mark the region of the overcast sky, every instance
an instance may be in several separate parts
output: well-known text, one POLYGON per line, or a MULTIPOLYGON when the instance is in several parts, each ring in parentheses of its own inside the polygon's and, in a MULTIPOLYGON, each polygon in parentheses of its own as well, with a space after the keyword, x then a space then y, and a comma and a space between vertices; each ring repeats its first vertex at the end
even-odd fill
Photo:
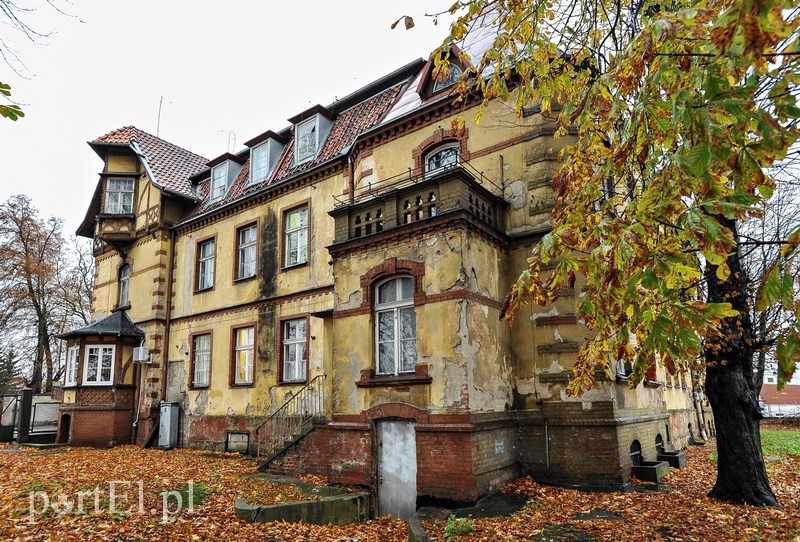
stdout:
POLYGON ((54 32, 38 47, 0 23, 0 32, 5 40, 12 39, 27 68, 26 79, 14 74, 6 65, 0 63, 0 81, 11 84, 13 96, 20 102, 27 116, 15 122, 0 117, 0 202, 17 192, 29 195, 43 217, 58 216, 65 220, 65 233, 72 234, 83 218, 103 164, 86 142, 117 128, 131 124, 155 135, 157 131, 161 96, 160 137, 211 159, 229 150, 239 151, 247 140, 267 130, 279 130, 289 125, 287 119, 317 103, 326 105, 417 58, 428 56, 447 34, 446 20, 436 25, 423 15, 447 8, 453 0, 359 0, 243 1, 212 2, 180 0, 53 0, 72 16, 59 14, 42 0, 21 0, 20 4, 40 6, 24 18, 29 25, 41 33, 54 32), (414 16, 416 28, 390 30, 391 23, 402 15, 414 16))

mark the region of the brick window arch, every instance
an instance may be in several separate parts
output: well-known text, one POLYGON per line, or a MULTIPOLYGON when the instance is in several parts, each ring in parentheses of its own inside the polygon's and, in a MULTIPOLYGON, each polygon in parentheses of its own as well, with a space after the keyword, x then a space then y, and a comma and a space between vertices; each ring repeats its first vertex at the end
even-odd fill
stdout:
POLYGON ((448 143, 457 148, 460 161, 464 162, 470 160, 470 154, 467 148, 468 130, 466 129, 458 131, 446 130, 442 128, 437 128, 433 134, 412 150, 412 155, 414 162, 414 175, 422 174, 425 170, 425 160, 428 155, 439 147, 443 147, 448 143))

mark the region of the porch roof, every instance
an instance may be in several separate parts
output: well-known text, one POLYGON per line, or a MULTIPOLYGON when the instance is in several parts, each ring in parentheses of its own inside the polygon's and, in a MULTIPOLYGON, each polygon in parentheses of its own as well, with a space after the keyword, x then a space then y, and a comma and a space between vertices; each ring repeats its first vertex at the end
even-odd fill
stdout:
POLYGON ((78 336, 101 335, 110 335, 132 337, 144 337, 145 333, 139 327, 135 326, 128 316, 124 311, 120 310, 115 312, 103 319, 84 327, 61 334, 56 337, 66 339, 78 336))

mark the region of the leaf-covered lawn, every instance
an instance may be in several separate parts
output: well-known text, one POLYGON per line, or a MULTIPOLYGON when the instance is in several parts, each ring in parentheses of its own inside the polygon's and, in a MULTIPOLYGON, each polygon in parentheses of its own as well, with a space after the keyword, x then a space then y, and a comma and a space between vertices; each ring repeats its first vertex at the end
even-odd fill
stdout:
POLYGON ((28 448, 17 451, 7 446, 0 448, 0 540, 109 540, 113 541, 190 540, 331 541, 372 540, 400 541, 408 539, 406 522, 384 519, 341 527, 283 523, 251 524, 241 521, 235 516, 233 504, 237 497, 263 504, 314 499, 290 485, 277 484, 250 476, 256 471, 254 463, 236 454, 218 454, 189 450, 164 451, 127 446, 106 450, 82 448, 61 448, 44 451, 28 448), (164 517, 164 492, 175 492, 168 496, 168 512, 175 512, 178 494, 185 504, 182 512, 164 517), (120 512, 110 513, 110 485, 115 480, 115 508, 120 512), (83 493, 83 511, 78 510, 79 492, 83 493), (193 498, 193 511, 187 510, 190 491, 193 498), (142 488, 142 509, 140 513, 139 482, 142 488), (45 513, 45 494, 50 503, 45 513))
MULTIPOLYGON (((448 540, 475 541, 560 540, 584 540, 576 535, 578 529, 597 541, 765 541, 800 541, 800 455, 792 455, 800 441, 800 431, 778 430, 762 431, 767 457, 767 469, 772 487, 782 508, 761 508, 724 504, 706 497, 716 477, 716 464, 708 456, 716 452, 713 444, 687 449, 688 467, 680 470, 672 469, 663 482, 670 489, 662 492, 637 492, 591 493, 540 485, 527 477, 508 484, 503 491, 515 491, 526 495, 530 501, 524 509, 509 517, 472 520, 474 531, 448 540), (592 512, 612 512, 626 519, 576 520, 577 514, 592 512), (567 525, 561 531, 561 537, 547 538, 559 532, 553 530, 552 525, 567 525)), ((431 539, 445 541, 446 520, 424 523, 431 539)))

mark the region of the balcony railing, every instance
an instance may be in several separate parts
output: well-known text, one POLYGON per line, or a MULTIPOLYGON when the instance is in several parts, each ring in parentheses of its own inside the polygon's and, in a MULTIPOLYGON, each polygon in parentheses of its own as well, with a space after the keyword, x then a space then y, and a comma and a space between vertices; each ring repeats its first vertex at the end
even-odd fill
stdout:
POLYGON ((503 229, 506 204, 501 197, 502 189, 466 163, 462 163, 416 176, 409 172, 375 184, 369 183, 355 190, 352 197, 334 196, 334 209, 329 213, 335 218, 335 242, 341 242, 383 232, 395 228, 429 219, 451 211, 466 210, 477 219, 499 230, 503 229))

